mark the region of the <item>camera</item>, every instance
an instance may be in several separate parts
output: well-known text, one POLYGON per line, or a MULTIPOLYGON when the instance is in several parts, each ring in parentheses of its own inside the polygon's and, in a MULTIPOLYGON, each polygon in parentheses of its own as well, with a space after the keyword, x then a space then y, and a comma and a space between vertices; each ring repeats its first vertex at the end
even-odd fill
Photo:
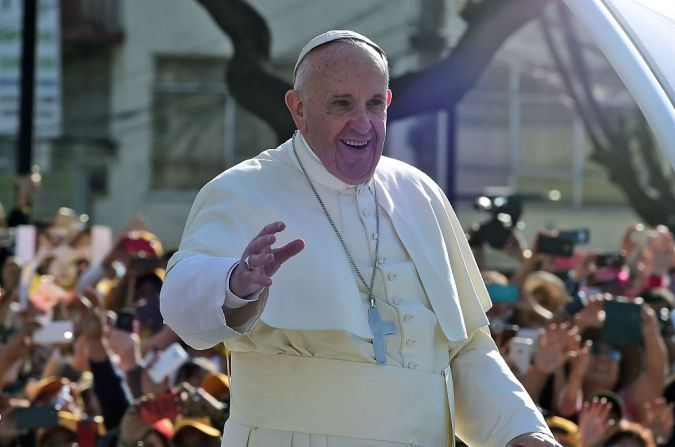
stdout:
POLYGON ((622 267, 625 263, 625 258, 623 254, 619 252, 610 252, 597 255, 594 262, 597 268, 602 268, 606 267, 613 268, 617 268, 622 267))
POLYGON ((514 228, 518 225, 523 211, 523 202, 521 197, 517 195, 502 195, 490 196, 487 195, 477 198, 474 204, 474 208, 491 213, 490 219, 482 223, 475 232, 472 233, 469 239, 469 244, 474 247, 481 246, 485 243, 496 249, 502 249, 505 245, 514 228))

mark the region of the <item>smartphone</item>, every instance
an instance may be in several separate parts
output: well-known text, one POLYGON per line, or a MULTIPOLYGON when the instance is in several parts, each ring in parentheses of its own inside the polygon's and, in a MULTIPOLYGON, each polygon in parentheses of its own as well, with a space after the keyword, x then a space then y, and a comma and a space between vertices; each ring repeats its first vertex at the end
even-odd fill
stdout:
POLYGON ((611 252, 607 253, 602 253, 597 255, 593 263, 599 268, 608 267, 613 268, 622 267, 625 263, 625 257, 621 253, 617 252, 611 252))
POLYGON ((159 383, 175 371, 186 361, 187 361, 189 356, 179 343, 174 343, 159 354, 159 358, 148 371, 151 378, 155 383, 159 383))
POLYGON ((33 343, 41 345, 46 345, 67 343, 71 343, 73 340, 74 330, 72 321, 68 320, 59 320, 57 321, 51 321, 45 324, 33 333, 33 343))
POLYGON ((519 288, 516 286, 510 285, 492 284, 485 286, 493 303, 517 303, 519 296, 519 288))
POLYGON ((530 338, 520 337, 515 337, 510 340, 509 349, 509 359, 516 367, 521 374, 525 374, 528 372, 534 351, 534 340, 530 338))
POLYGON ((139 408, 141 419, 146 425, 152 425, 157 421, 165 418, 173 420, 182 412, 179 397, 179 393, 174 391, 170 391, 140 403, 139 408))
POLYGON ((24 429, 32 429, 58 426, 59 422, 58 411, 54 406, 35 406, 28 408, 17 408, 15 414, 17 428, 24 429))
POLYGON ((144 257, 134 258, 129 264, 128 270, 138 273, 150 272, 161 266, 160 265, 161 261, 157 258, 153 256, 154 257, 144 257))
POLYGON ((132 308, 123 308, 116 311, 117 317, 115 321, 115 328, 130 333, 134 332, 133 328, 133 324, 136 314, 135 310, 132 308))
POLYGON ((579 229, 565 230, 559 232, 558 237, 564 239, 568 240, 576 244, 586 244, 590 242, 590 230, 587 228, 581 228, 579 229))
POLYGON ((537 253, 546 254, 554 256, 571 257, 573 254, 575 246, 574 242, 568 239, 557 237, 544 235, 540 235, 537 242, 536 251, 537 253))
POLYGON ((14 251, 15 255, 24 265, 27 264, 34 259, 36 251, 36 246, 37 230, 35 226, 31 225, 18 225, 15 230, 14 251))
POLYGON ((641 346, 642 339, 641 305, 618 299, 605 302, 604 309, 606 315, 602 335, 605 342, 616 345, 625 346, 641 346))

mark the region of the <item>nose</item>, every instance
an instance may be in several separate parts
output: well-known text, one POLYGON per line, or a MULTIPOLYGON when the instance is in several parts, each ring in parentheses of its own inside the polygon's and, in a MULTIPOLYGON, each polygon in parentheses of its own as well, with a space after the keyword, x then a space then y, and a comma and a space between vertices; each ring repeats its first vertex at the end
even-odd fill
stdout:
POLYGON ((350 127, 354 130, 358 132, 359 134, 364 135, 370 131, 372 127, 368 112, 365 108, 357 108, 353 113, 350 122, 350 127))

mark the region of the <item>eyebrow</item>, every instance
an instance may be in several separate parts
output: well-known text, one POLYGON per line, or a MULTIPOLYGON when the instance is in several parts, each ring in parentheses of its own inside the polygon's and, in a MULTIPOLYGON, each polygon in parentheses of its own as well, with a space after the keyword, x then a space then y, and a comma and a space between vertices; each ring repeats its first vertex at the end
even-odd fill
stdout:
MULTIPOLYGON (((331 96, 331 99, 350 99, 354 96, 350 94, 336 94, 331 96)), ((374 95, 371 99, 385 99, 385 95, 379 93, 374 95)))

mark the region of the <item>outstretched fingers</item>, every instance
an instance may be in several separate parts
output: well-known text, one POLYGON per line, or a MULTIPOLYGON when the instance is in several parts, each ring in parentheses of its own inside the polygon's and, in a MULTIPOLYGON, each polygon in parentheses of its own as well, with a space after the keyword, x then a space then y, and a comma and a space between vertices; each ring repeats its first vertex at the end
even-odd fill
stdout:
POLYGON ((271 247, 276 241, 276 237, 272 234, 268 234, 264 235, 258 236, 254 238, 247 248, 245 253, 249 256, 256 255, 262 253, 269 252, 271 247))
POLYGON ((246 296, 258 290, 261 286, 266 287, 272 284, 272 276, 286 260, 300 252, 304 247, 304 241, 296 240, 274 250, 272 246, 277 240, 276 233, 283 231, 287 226, 282 222, 278 221, 267 225, 252 239, 242 254, 240 263, 235 269, 230 279, 230 290, 236 295, 241 297, 246 296))
POLYGON ((305 242, 301 239, 297 239, 290 242, 283 246, 273 250, 275 261, 276 259, 277 266, 279 266, 286 262, 287 260, 301 252, 305 247, 305 242))
POLYGON ((285 223, 284 223, 280 221, 276 221, 278 222, 274 222, 267 225, 260 231, 256 237, 260 237, 262 236, 269 235, 280 232, 284 230, 286 226, 285 223))

